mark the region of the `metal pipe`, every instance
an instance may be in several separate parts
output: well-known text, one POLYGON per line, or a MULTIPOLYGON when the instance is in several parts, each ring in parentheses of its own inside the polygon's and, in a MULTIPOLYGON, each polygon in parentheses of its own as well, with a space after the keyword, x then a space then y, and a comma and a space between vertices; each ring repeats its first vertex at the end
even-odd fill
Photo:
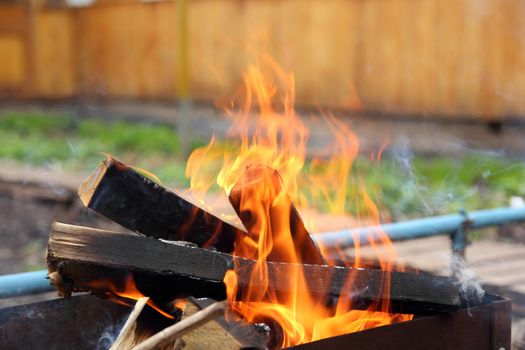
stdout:
POLYGON ((0 276, 0 299, 24 295, 37 294, 55 290, 50 284, 47 278, 48 270, 41 270, 39 271, 27 272, 0 276))
MULTIPOLYGON (((369 240, 379 237, 380 233, 387 233, 391 240, 395 241, 432 236, 442 234, 451 234, 463 228, 467 219, 471 228, 480 228, 514 222, 525 221, 525 208, 497 208, 493 209, 433 217, 369 227, 349 229, 318 234, 313 234, 312 238, 319 244, 323 244, 326 248, 333 248, 338 247, 342 248, 354 246, 354 239, 359 238, 361 244, 365 244, 369 240)), ((41 293, 54 290, 47 279, 47 270, 0 276, 0 299, 16 296, 41 293)))
POLYGON ((475 229, 499 225, 512 222, 525 221, 525 207, 517 208, 508 208, 499 208, 432 217, 368 227, 344 229, 344 230, 313 234, 312 237, 316 243, 328 249, 333 248, 348 248, 354 245, 355 240, 359 240, 360 244, 366 244, 367 242, 379 239, 383 233, 386 233, 392 241, 397 241, 431 236, 443 234, 451 234, 462 228, 463 224, 468 220, 471 228, 475 229))

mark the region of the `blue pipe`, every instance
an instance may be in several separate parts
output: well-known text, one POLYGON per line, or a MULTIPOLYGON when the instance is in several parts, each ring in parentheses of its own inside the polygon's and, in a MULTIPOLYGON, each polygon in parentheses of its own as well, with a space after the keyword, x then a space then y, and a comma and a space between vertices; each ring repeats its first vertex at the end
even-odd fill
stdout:
POLYGON ((512 222, 525 221, 525 207, 520 208, 499 208, 432 217, 382 225, 359 228, 354 228, 317 234, 313 234, 312 237, 316 243, 328 249, 333 248, 345 248, 352 247, 356 239, 359 239, 360 244, 366 244, 367 242, 379 239, 383 233, 386 233, 392 241, 397 241, 431 236, 443 234, 452 234, 461 229, 467 219, 469 222, 469 228, 477 229, 489 226, 499 225, 512 222))
POLYGON ((47 270, 41 270, 37 271, 0 276, 0 298, 6 298, 24 295, 35 294, 52 291, 55 289, 50 284, 47 278, 47 270))
MULTIPOLYGON (((514 222, 525 221, 525 208, 498 208, 486 210, 432 217, 408 221, 361 228, 348 229, 339 231, 327 232, 320 234, 313 234, 312 238, 318 243, 327 248, 342 248, 353 247, 355 238, 359 238, 361 244, 366 244, 369 240, 378 239, 382 233, 388 234, 389 238, 394 241, 413 239, 443 234, 452 234, 460 230, 467 220, 470 228, 480 228, 514 222)), ((54 290, 47 279, 47 270, 0 276, 0 298, 6 298, 16 296, 41 293, 54 290)))

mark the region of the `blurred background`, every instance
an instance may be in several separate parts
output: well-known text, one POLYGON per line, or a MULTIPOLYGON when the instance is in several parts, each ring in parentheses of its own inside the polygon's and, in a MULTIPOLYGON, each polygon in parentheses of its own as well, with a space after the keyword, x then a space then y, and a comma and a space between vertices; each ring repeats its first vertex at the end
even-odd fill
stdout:
MULTIPOLYGON (((524 206, 525 186, 525 2, 520 0, 459 0, 452 2, 436 0, 147 0, 0 0, 0 234, 0 273, 10 273, 45 268, 44 254, 51 222, 56 218, 74 223, 102 224, 79 206, 75 190, 106 153, 155 173, 163 182, 175 188, 186 188, 185 159, 192 149, 205 145, 214 134, 219 142, 226 142, 231 121, 223 109, 239 92, 246 67, 262 53, 271 56, 285 72, 294 72, 296 110, 310 130, 308 156, 320 155, 330 138, 329 127, 319 120, 329 111, 358 135, 361 149, 351 171, 359 174, 381 208, 386 221, 399 221, 417 217, 504 206, 524 206)), ((472 240, 485 242, 490 247, 513 245, 521 249, 480 263, 482 267, 511 261, 512 272, 525 268, 525 228, 519 224, 469 233, 472 240)), ((498 285, 507 290, 525 284, 525 275, 516 274, 498 285)), ((350 205, 345 210, 350 216, 359 209, 350 205)), ((327 203, 318 203, 320 213, 327 203)), ((502 273, 492 267, 493 276, 502 273)))

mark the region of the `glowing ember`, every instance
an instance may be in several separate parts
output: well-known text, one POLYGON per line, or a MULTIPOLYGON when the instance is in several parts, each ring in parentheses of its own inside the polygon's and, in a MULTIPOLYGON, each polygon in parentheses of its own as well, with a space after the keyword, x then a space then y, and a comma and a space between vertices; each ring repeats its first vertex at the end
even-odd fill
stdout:
MULTIPOLYGON (((219 147, 212 141, 208 146, 194 151, 188 161, 186 173, 191 179, 193 195, 202 195, 213 185, 219 185, 229 196, 239 181, 246 182, 254 168, 277 170, 281 177, 276 179, 270 174, 264 175, 260 186, 242 186, 235 204, 240 215, 248 215, 248 234, 237 239, 234 254, 259 261, 251 276, 257 287, 244 289, 239 299, 236 271, 229 271, 224 278, 230 307, 249 322, 266 322, 282 333, 277 346, 286 347, 346 333, 412 319, 412 315, 389 314, 388 290, 382 290, 382 301, 374 304, 366 311, 353 310, 349 297, 340 297, 336 303, 330 303, 324 298, 312 298, 308 292, 308 277, 303 274, 300 264, 314 260, 312 253, 297 243, 302 239, 291 220, 292 201, 303 208, 318 200, 328 203, 329 211, 339 214, 347 212, 348 183, 354 184, 352 200, 364 209, 355 218, 355 223, 379 223, 379 212, 359 179, 351 179, 350 170, 359 149, 357 137, 348 127, 332 116, 325 118, 333 134, 334 143, 330 158, 314 159, 308 162, 309 172, 303 172, 306 162, 306 144, 308 137, 308 129, 294 111, 294 76, 280 68, 270 57, 265 57, 260 65, 251 65, 244 76, 245 96, 241 103, 241 113, 231 113, 234 123, 229 135, 239 137, 242 143, 237 147, 219 147), (297 268, 289 277, 288 295, 277 294, 269 287, 266 264, 270 260, 298 263, 297 268)), ((388 281, 395 253, 387 236, 382 233, 380 241, 370 242, 377 251, 381 269, 385 271, 384 278, 388 281)), ((356 244, 354 266, 360 266, 358 237, 354 237, 356 244)), ((351 280, 347 280, 346 290, 351 291, 351 280)), ((232 100, 232 107, 237 108, 236 102, 232 100)))

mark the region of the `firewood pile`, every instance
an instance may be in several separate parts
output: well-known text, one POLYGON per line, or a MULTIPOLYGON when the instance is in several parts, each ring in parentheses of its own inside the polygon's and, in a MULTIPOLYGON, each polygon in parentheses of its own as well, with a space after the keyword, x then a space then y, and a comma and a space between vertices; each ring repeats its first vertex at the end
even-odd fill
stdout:
MULTIPOLYGON (((240 199, 261 185, 281 191, 276 171, 261 167, 250 167, 229 192, 229 200, 240 221, 227 219, 204 209, 182 193, 168 190, 142 173, 109 156, 79 188, 79 196, 85 206, 127 228, 131 232, 116 232, 55 222, 52 226, 48 246, 47 260, 50 281, 65 298, 77 292, 87 292, 133 306, 133 310, 111 349, 206 349, 278 348, 279 329, 277 325, 265 321, 248 323, 233 311, 226 302, 228 291, 224 280, 228 271, 236 271, 238 289, 234 297, 245 302, 251 294, 244 290, 258 288, 258 281, 252 278, 252 270, 260 268, 260 263, 248 257, 234 254, 235 244, 258 225, 253 214, 239 207, 240 199), (157 309, 159 318, 170 324, 163 329, 152 331, 148 324, 139 320, 142 310, 151 307, 157 309)), ((330 305, 343 295, 351 297, 353 308, 365 310, 382 298, 389 298, 390 312, 420 315, 453 312, 460 308, 463 300, 456 281, 450 278, 412 272, 388 271, 388 279, 383 271, 372 266, 358 268, 328 264, 311 238, 290 198, 286 197, 280 201, 288 208, 290 228, 293 235, 295 248, 302 258, 302 270, 307 277, 307 288, 301 291, 330 305), (351 289, 346 283, 351 278, 351 289)), ((270 286, 277 295, 290 293, 288 278, 298 266, 277 251, 270 254, 264 264, 270 286)))

